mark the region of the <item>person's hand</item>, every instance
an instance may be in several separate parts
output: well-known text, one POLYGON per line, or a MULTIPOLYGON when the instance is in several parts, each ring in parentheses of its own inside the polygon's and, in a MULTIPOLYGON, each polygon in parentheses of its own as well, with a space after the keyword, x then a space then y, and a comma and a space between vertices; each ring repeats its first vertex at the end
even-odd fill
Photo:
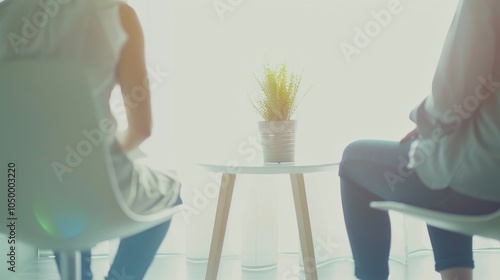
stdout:
POLYGON ((412 140, 419 137, 420 133, 419 134, 418 128, 416 128, 410 132, 404 137, 400 140, 400 143, 404 143, 408 141, 412 140))

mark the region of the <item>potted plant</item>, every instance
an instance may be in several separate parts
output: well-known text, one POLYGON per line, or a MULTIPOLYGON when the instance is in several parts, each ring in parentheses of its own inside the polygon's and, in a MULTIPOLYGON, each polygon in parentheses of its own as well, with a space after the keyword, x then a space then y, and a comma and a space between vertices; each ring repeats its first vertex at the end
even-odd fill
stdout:
POLYGON ((301 91, 301 75, 294 72, 290 72, 286 64, 284 63, 276 67, 272 67, 268 64, 264 64, 264 72, 261 78, 255 75, 255 79, 257 83, 258 93, 252 100, 252 104, 257 113, 265 120, 258 122, 261 143, 263 150, 264 163, 277 163, 294 162, 295 158, 295 134, 297 126, 297 121, 291 119, 297 108, 301 91))

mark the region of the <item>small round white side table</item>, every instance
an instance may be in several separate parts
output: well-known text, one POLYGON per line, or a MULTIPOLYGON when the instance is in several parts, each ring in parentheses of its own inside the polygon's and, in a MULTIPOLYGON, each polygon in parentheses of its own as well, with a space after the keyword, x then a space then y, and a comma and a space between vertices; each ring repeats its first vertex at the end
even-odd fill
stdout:
POLYGON ((219 195, 213 232, 208 262, 208 266, 205 280, 216 280, 218 272, 225 234, 232 196, 237 174, 290 174, 298 228, 306 280, 317 280, 316 262, 315 258, 311 228, 304 179, 304 174, 309 173, 331 171, 339 163, 313 164, 269 164, 234 166, 200 163, 199 165, 205 168, 209 171, 223 174, 221 182, 221 187, 219 195))

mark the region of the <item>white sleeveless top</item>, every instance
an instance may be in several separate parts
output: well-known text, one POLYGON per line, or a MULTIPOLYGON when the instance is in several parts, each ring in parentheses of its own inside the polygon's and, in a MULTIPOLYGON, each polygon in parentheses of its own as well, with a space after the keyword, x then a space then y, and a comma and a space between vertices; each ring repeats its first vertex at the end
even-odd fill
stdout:
MULTIPOLYGON (((45 1, 35 0, 0 0, 0 58, 0 62, 19 59, 71 59, 81 63, 94 90, 92 94, 100 101, 96 104, 102 104, 102 108, 97 108, 104 116, 116 122, 111 112, 109 101, 111 92, 117 83, 116 74, 116 68, 120 58, 121 50, 127 39, 127 35, 121 25, 119 10, 121 0, 49 0, 45 1)), ((125 200, 134 212, 144 214, 152 213, 173 205, 177 202, 180 190, 180 184, 173 172, 160 172, 143 165, 131 162, 118 146, 115 140, 111 149, 117 178, 125 200)))
MULTIPOLYGON (((116 84, 115 70, 120 56, 121 49, 126 41, 127 37, 121 26, 119 11, 120 0, 52 0, 48 1, 30 0, 4 0, 0 5, 0 60, 10 60, 32 58, 56 59, 63 58, 77 59, 85 69, 88 69, 88 76, 93 87, 95 96, 103 100, 102 104, 107 104, 112 90, 116 84)), ((109 111, 109 106, 105 106, 104 110, 109 111)))

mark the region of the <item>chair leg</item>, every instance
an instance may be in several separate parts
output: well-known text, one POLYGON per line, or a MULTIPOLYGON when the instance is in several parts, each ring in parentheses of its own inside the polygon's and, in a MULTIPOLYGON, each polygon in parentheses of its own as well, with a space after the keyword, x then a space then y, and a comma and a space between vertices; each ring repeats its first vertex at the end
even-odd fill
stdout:
POLYGON ((65 252, 60 252, 60 266, 61 280, 81 280, 82 271, 81 270, 81 251, 67 251, 65 252))

